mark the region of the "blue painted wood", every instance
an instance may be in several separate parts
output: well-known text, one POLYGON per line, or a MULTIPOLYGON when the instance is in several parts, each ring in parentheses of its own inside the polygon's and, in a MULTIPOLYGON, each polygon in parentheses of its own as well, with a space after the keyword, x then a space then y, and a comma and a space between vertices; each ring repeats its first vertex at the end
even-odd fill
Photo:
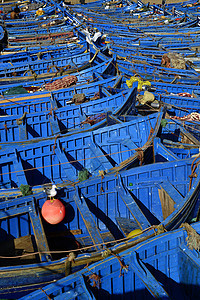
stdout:
POLYGON ((95 248, 99 250, 102 250, 102 246, 104 243, 104 242, 99 230, 96 225, 87 204, 86 199, 84 199, 84 196, 80 194, 80 192, 77 187, 74 195, 74 199, 77 206, 79 210, 81 216, 83 220, 88 231, 95 248))
POLYGON ((169 182, 166 181, 164 182, 160 185, 161 187, 168 195, 175 203, 177 205, 181 204, 183 201, 183 195, 180 194, 180 192, 178 192, 176 188, 169 182))
MULTIPOLYGON (((168 149, 176 155, 178 159, 184 159, 190 157, 194 157, 198 155, 199 151, 199 147, 198 145, 188 144, 182 144, 182 148, 180 147, 180 143, 178 142, 173 142, 169 140, 163 140, 163 145, 166 146, 162 148, 166 148, 167 153, 168 151, 168 149)), ((165 154, 163 153, 164 161, 165 159, 165 154)))
POLYGON ((132 251, 131 256, 131 260, 130 267, 134 272, 142 281, 146 287, 150 292, 155 299, 171 299, 166 291, 158 281, 152 274, 145 265, 138 257, 136 252, 134 251, 132 251))
POLYGON ((106 154, 103 150, 95 141, 93 132, 91 132, 91 136, 88 144, 91 152, 91 157, 90 155, 91 163, 92 167, 91 167, 93 172, 97 172, 102 170, 108 170, 114 166, 109 160, 109 154, 106 154))
POLYGON ((0 40, 2 40, 4 36, 4 29, 1 25, 0 27, 0 40))
POLYGON ((198 83, 198 77, 197 75, 195 76, 192 75, 187 77, 187 75, 183 76, 182 77, 178 79, 176 75, 172 73, 168 77, 168 73, 163 75, 161 71, 161 73, 157 72, 154 73, 151 71, 148 73, 142 70, 142 71, 139 70, 135 68, 131 68, 131 64, 127 66, 126 67, 120 64, 118 64, 118 68, 121 74, 122 74, 126 75, 130 77, 132 76, 136 73, 140 76, 138 77, 144 78, 149 81, 156 82, 162 81, 170 84, 173 80, 174 83, 179 83, 183 85, 190 85, 194 84, 194 85, 198 83))
MULTIPOLYGON (((81 84, 76 85, 76 88, 72 87, 65 89, 60 90, 47 93, 47 91, 38 93, 34 93, 33 96, 29 94, 13 96, 9 96, 5 97, 5 99, 0 101, 1 105, 1 111, 2 115, 22 115, 26 112, 31 113, 44 111, 51 110, 52 106, 57 108, 58 106, 61 107, 68 105, 68 100, 70 101, 74 94, 77 93, 77 94, 84 93, 88 97, 92 98, 95 94, 95 93, 99 92, 99 86, 103 85, 107 85, 114 86, 117 82, 121 80, 121 77, 117 76, 112 77, 88 84, 81 85, 81 84)), ((81 105, 88 111, 89 107, 87 102, 81 105)), ((98 99, 93 104, 92 102, 93 107, 100 105, 98 99)))
MULTIPOLYGON (((173 153, 168 153, 169 163, 158 163, 134 168, 125 172, 121 172, 123 168, 129 168, 138 164, 138 159, 135 150, 141 147, 143 151, 150 147, 153 138, 157 134, 160 123, 161 115, 155 122, 150 116, 150 121, 146 119, 141 126, 132 126, 127 130, 123 125, 112 127, 110 131, 101 130, 92 134, 92 139, 90 134, 77 135, 77 139, 65 138, 42 140, 34 145, 29 142, 15 144, 17 152, 10 152, 10 147, 2 145, 0 157, 2 178, 2 186, 9 189, 0 190, 0 196, 11 198, 14 194, 19 196, 18 189, 9 188, 19 186, 21 178, 12 172, 16 169, 12 160, 16 153, 18 160, 16 165, 22 176, 22 181, 34 185, 33 191, 39 190, 44 183, 55 181, 58 185, 58 196, 65 204, 67 209, 66 219, 57 227, 62 227, 66 234, 66 229, 79 230, 79 234, 73 235, 85 245, 92 245, 86 225, 80 216, 80 211, 87 211, 87 215, 93 220, 94 227, 101 232, 102 237, 110 242, 108 234, 112 234, 115 239, 119 239, 121 231, 120 218, 126 219, 128 224, 134 218, 123 199, 123 195, 116 189, 118 182, 115 172, 120 170, 125 192, 126 200, 129 204, 133 197, 136 203, 140 203, 140 220, 144 227, 161 224, 168 229, 173 229, 180 225, 192 211, 195 203, 199 200, 199 168, 197 168, 197 178, 192 178, 192 190, 188 190, 193 159, 185 161, 173 160, 173 153), (87 168, 92 175, 89 180, 79 184, 80 192, 86 201, 79 211, 78 206, 74 200, 75 191, 73 187, 65 185, 65 180, 69 180, 73 175, 76 182, 78 171, 87 168), (95 155, 105 153, 104 160, 99 163, 97 171, 107 169, 115 174, 102 177, 93 177, 98 174, 89 160, 85 161, 92 154, 88 144, 91 140, 96 151, 95 155), (172 213, 163 212, 163 204, 159 196, 159 189, 161 185, 170 195, 173 202, 179 205, 174 205, 172 213), (155 129, 155 133, 151 137, 150 132, 151 124, 155 129), (122 155, 112 155, 120 151, 122 155), (177 199, 173 198, 179 194, 177 199)), ((103 265, 97 273, 102 277, 101 290, 94 293, 99 299, 119 297, 123 298, 150 299, 148 287, 152 294, 165 295, 165 287, 167 292, 172 287, 159 277, 155 270, 148 269, 150 257, 157 255, 153 264, 161 274, 170 273, 170 283, 178 275, 170 265, 176 255, 174 251, 170 240, 165 240, 164 254, 167 246, 173 252, 172 256, 159 259, 161 244, 149 247, 145 245, 145 251, 139 259, 141 273, 133 272, 122 278, 115 276, 116 270, 120 271, 116 264, 103 265), (133 285, 136 290, 136 296, 133 292, 133 285), (141 271, 145 269, 146 275, 141 271), (147 285, 149 278, 151 282, 147 285)), ((6 275, 1 268, 0 292, 2 296, 9 292, 14 294, 23 288, 36 288, 48 281, 64 276, 67 257, 53 262, 48 256, 49 262, 41 262, 36 265, 8 267, 6 275), (20 273, 22 269, 28 273, 26 278, 20 273), (2 281, 4 285, 1 290, 2 281)), ((162 39, 163 28, 155 23, 148 27, 148 22, 139 26, 120 26, 111 21, 107 25, 104 18, 99 18, 97 23, 99 27, 125 35, 129 32, 129 36, 137 38, 136 47, 132 46, 124 51, 140 51, 147 55, 155 54, 158 59, 167 51, 157 51, 159 43, 169 49, 177 49, 177 42, 162 39), (160 33, 160 40, 144 39, 142 32, 152 32, 157 29, 160 33)), ((54 288, 50 298, 72 297, 89 299, 94 298, 92 293, 93 289, 88 288, 91 274, 80 276, 78 283, 71 281, 67 288, 59 284, 59 292, 54 288)), ((17 237, 33 230, 30 225, 30 216, 25 213, 11 220, 6 219, 1 222, 1 229, 13 237, 17 237)), ((166 27, 171 34, 178 28, 181 33, 191 33, 197 29, 193 20, 188 23, 181 22, 176 29, 174 20, 170 18, 174 23, 166 27), (194 30, 188 31, 187 25, 194 26, 194 30)), ((59 94, 52 93, 45 98, 52 98, 47 105, 44 99, 42 104, 32 101, 29 107, 40 106, 44 111, 49 106, 54 105, 59 107, 59 94)), ((126 246, 137 242, 137 237, 131 240, 116 246, 111 245, 112 250, 120 251, 126 246)), ((123 18, 124 9, 115 9, 105 13, 123 18)), ((166 73, 178 71, 164 69, 165 76, 155 76, 164 80, 172 80, 166 73)), ((78 255, 76 263, 86 256, 91 256, 88 252, 78 255)), ((144 238, 154 233, 152 229, 139 237, 144 238)), ((146 156, 150 154, 152 161, 151 148, 145 154, 145 163, 149 161, 146 156)), ((50 236, 52 232, 45 223, 45 232, 50 236)), ((191 75, 195 73, 191 69, 180 72, 191 75)), ((62 90, 62 100, 65 105, 66 98, 70 101, 71 97, 65 97, 62 90)), ((182 83, 187 82, 195 83, 194 78, 190 80, 183 78, 182 83)), ((179 297, 184 298, 177 288, 175 300, 179 297)), ((37 202, 37 209, 41 210, 43 200, 37 202)), ((80 106, 79 112, 84 117, 84 106, 80 106)), ((77 17, 69 15, 70 22, 76 21, 77 17)), ((68 12, 61 9, 61 14, 68 16, 68 12)), ((187 46, 188 40, 181 44, 182 48, 187 46)), ((37 225, 37 210, 33 217, 37 225)), ((15 25, 21 25, 17 21, 9 23, 15 25)), ((192 264, 188 263, 188 269, 192 271, 192 264)), ((88 12, 92 17, 96 16, 94 12, 88 12)), ((80 83, 88 79, 80 77, 80 83)), ((167 151, 163 150, 162 155, 166 157, 167 151)), ((126 112, 122 104, 121 113, 126 112)), ((185 54, 190 52, 186 49, 182 49, 185 54)), ((100 109, 96 106, 87 110, 100 109)), ((151 65, 147 71, 153 71, 151 65)), ((139 13, 143 18, 146 13, 139 13)), ((130 257, 125 263, 130 264, 130 257)), ((143 68, 136 63, 139 70, 143 68)), ((55 232, 60 234, 55 226, 55 232)), ((57 7, 61 7, 50 0, 57 7)), ((90 78, 94 79, 93 72, 90 78)), ((91 253, 95 258, 96 253, 91 253)), ((138 13, 132 16, 138 17, 138 13)), ((140 118, 134 121, 140 122, 140 118)), ((66 250, 64 244, 62 250, 66 250)), ((195 40, 197 46, 199 41, 195 40)), ((177 141, 181 140, 179 135, 177 141)), ((135 205, 137 211, 139 206, 135 205)), ((179 241, 173 243, 178 245, 179 241)), ((163 71, 158 67, 159 72, 163 71)), ((101 8, 99 12, 105 10, 101 8)), ((41 85, 41 81, 36 84, 41 85)))
POLYGON ((115 220, 116 218, 117 225, 118 225, 120 230, 121 230, 125 237, 132 231, 136 229, 140 229, 139 225, 138 224, 135 220, 129 219, 122 217, 116 217, 115 220))
POLYGON ((53 113, 52 117, 51 115, 49 119, 51 129, 51 133, 52 135, 56 135, 60 133, 60 128, 58 123, 58 119, 56 115, 56 114, 53 113))
POLYGON ((18 187, 19 186, 22 184, 27 184, 27 180, 23 170, 24 169, 22 163, 21 157, 19 153, 15 148, 14 151, 13 164, 17 179, 18 183, 18 187))
MULTIPOLYGON (((73 290, 71 287, 79 285, 80 275, 88 279, 88 289, 93 291, 93 281, 91 277, 93 274, 97 274, 101 280, 99 288, 95 289, 97 297, 108 299, 116 299, 117 296, 123 299, 134 299, 138 300, 142 298, 147 299, 176 299, 180 297, 185 300, 188 299, 188 295, 198 298, 199 290, 199 251, 189 249, 186 241, 188 236, 185 229, 183 228, 174 231, 165 233, 142 242, 125 251, 120 253, 117 258, 116 256, 111 256, 76 273, 44 287, 44 292, 50 295, 54 298, 58 293, 60 297, 63 290, 70 289, 71 294, 73 290), (119 276, 122 272, 123 276, 119 276)), ((43 298, 43 292, 38 290, 22 298, 23 300, 43 298)), ((200 231, 200 222, 191 226, 199 233, 200 231)), ((81 299, 82 295, 80 293, 71 299, 81 299)))
POLYGON ((119 186, 116 187, 117 190, 119 194, 123 200, 128 209, 137 223, 141 230, 142 230, 151 226, 148 220, 136 202, 131 194, 131 192, 123 185, 121 176, 119 174, 119 186))
POLYGON ((0 78, 11 77, 13 72, 17 72, 15 78, 19 76, 25 77, 26 76, 36 74, 38 79, 42 74, 47 73, 47 77, 51 77, 54 74, 59 71, 62 66, 63 69, 61 73, 65 74, 64 73, 67 65, 67 69, 69 66, 72 70, 74 68, 78 68, 87 63, 91 58, 92 54, 90 52, 86 53, 80 54, 78 56, 74 55, 73 58, 71 57, 60 56, 59 58, 46 60, 41 60, 27 63, 19 64, 15 63, 9 64, 5 67, 4 67, 3 63, 0 68, 0 78))
MULTIPOLYGON (((88 80, 88 78, 92 77, 92 72, 106 73, 106 72, 114 75, 114 63, 113 58, 109 59, 105 56, 98 53, 98 57, 95 58, 95 62, 93 62, 94 66, 89 67, 84 70, 80 70, 79 72, 75 72, 71 73, 77 77, 79 83, 84 82, 85 84, 88 80)), ((5 81, 1 80, 0 82, 1 88, 1 92, 3 92, 9 89, 9 88, 19 86, 19 84, 22 80, 22 77, 18 77, 18 78, 14 84, 11 80, 5 78, 5 81)), ((34 80, 34 77, 31 81, 30 77, 27 81, 27 83, 23 78, 23 86, 37 86, 41 87, 41 86, 46 84, 49 79, 42 79, 34 80)), ((59 75, 56 79, 60 79, 64 77, 59 75)))
MULTIPOLYGON (((197 177, 193 178, 191 191, 188 191, 189 177, 191 173, 191 165, 194 159, 162 163, 158 163, 135 168, 129 170, 121 173, 122 180, 124 185, 141 204, 140 208, 144 214, 148 217, 150 225, 156 225, 161 224, 168 230, 176 228, 191 214, 195 204, 199 198, 199 165, 196 170, 197 177), (164 219, 162 209, 162 205, 159 199, 159 186, 168 179, 179 192, 183 194, 184 198, 182 202, 178 206, 174 207, 174 211, 164 219)), ((112 251, 121 251, 125 248, 155 234, 156 229, 146 230, 138 236, 133 237, 131 240, 115 244, 114 241, 124 237, 120 232, 121 228, 116 221, 118 217, 123 217, 130 221, 134 219, 130 213, 121 196, 116 189, 119 183, 119 181, 115 175, 108 175, 103 178, 99 177, 88 180, 78 184, 78 188, 86 201, 89 212, 95 223, 103 238, 110 243, 112 251), (105 234, 112 234, 110 237, 105 234)), ((48 281, 65 276, 66 257, 61 254, 61 260, 39 263, 35 264, 10 266, 6 267, 7 273, 3 273, 3 269, 0 267, 1 278, 0 283, 1 288, 0 292, 1 296, 8 294, 8 290, 14 294, 11 295, 20 295, 23 289, 26 294, 33 285, 33 283, 35 288, 42 286, 48 281), (26 274, 26 289, 25 289, 24 274, 20 273, 21 268, 26 274), (10 276, 8 281, 6 276, 10 276)), ((60 229, 66 233, 69 228, 74 233, 73 236, 81 245, 92 246, 92 240, 88 236, 88 230, 80 215, 78 208, 74 199, 75 191, 73 186, 59 186, 57 197, 66 205, 66 217, 60 225, 53 228, 45 223, 45 233, 48 239, 51 237, 53 231, 57 237, 60 233, 60 229)), ((21 237, 23 232, 24 235, 31 234, 30 218, 24 213, 16 218, 5 218, 5 220, 1 220, 1 228, 4 233, 0 238, 0 242, 4 242, 7 238, 21 237), (10 235, 5 235, 8 231, 10 235)), ((85 253, 77 255, 76 262, 72 267, 73 272, 80 268, 86 263, 85 258, 94 257, 102 259, 101 252, 91 253, 86 251, 85 253)), ((37 210, 43 206, 44 199, 37 201, 37 210)), ((62 251, 66 251, 64 243, 66 237, 62 236, 62 251)), ((26 206, 26 196, 20 203, 20 207, 26 206)), ((15 207, 15 198, 11 202, 15 207)), ((117 292, 120 287, 116 287, 116 294, 117 292)), ((8 202, 1 202, 4 205, 8 202)), ((130 226, 128 230, 132 230, 130 226)), ((51 251, 53 248, 49 246, 51 251)))
MULTIPOLYGON (((58 141, 57 143, 56 141, 57 147, 55 150, 55 152, 62 167, 64 169, 65 175, 67 179, 72 181, 76 180, 76 176, 75 171, 72 166, 73 162, 71 163, 69 156, 67 152, 65 155, 64 149, 62 149, 62 146, 60 142, 58 141)), ((58 179, 59 181, 59 178, 58 179)))
POLYGON ((35 201, 40 201, 38 200, 42 197, 44 197, 44 195, 40 195, 36 197, 36 199, 33 198, 32 202, 32 206, 29 210, 30 217, 33 228, 35 238, 38 248, 38 250, 41 262, 51 261, 51 253, 49 253, 49 248, 47 240, 43 227, 41 218, 39 213, 36 208, 35 201))
POLYGON ((199 269, 200 265, 199 258, 199 251, 195 249, 189 249, 186 242, 184 244, 184 242, 179 246, 178 261, 180 277, 181 283, 182 281, 184 285, 191 286, 190 291, 190 295, 194 296, 195 298, 196 294, 194 290, 193 292, 192 285, 194 285, 198 288, 197 289, 198 292, 199 282, 199 269))
MULTIPOLYGON (((195 149, 199 144, 200 139, 199 130, 199 122, 195 121, 194 122, 186 121, 183 123, 177 120, 169 120, 171 121, 167 121, 166 127, 162 127, 162 132, 160 136, 162 140, 171 140, 173 146, 173 142, 182 143, 183 147, 187 149, 187 146, 184 147, 184 143, 181 142, 184 140, 189 141, 185 143, 191 143, 195 149)), ((179 152, 181 152, 180 150, 179 148, 179 152)), ((168 144, 170 143, 169 141, 168 144)), ((180 149, 180 144, 179 147, 180 149)))
POLYGON ((164 156, 167 161, 179 160, 177 159, 179 159, 177 155, 173 153, 170 149, 166 148, 161 142, 160 138, 155 138, 154 141, 154 151, 155 163, 158 160, 159 162, 160 157, 158 158, 157 157, 161 155, 162 156, 164 156))
POLYGON ((27 128, 26 123, 24 119, 19 123, 18 119, 15 121, 17 121, 19 129, 19 139, 22 140, 26 140, 27 138, 27 128))
POLYGON ((184 85, 176 83, 177 84, 173 84, 162 82, 153 82, 152 87, 154 87, 159 90, 164 94, 166 93, 166 91, 170 93, 178 93, 187 92, 191 94, 191 96, 193 92, 195 95, 199 95, 200 93, 200 88, 192 83, 190 84, 184 85))
POLYGON ((36 210, 36 201, 37 203, 40 199, 44 199, 47 198, 45 193, 41 193, 36 195, 27 196, 24 204, 24 199, 22 198, 17 199, 13 204, 13 200, 6 202, 6 206, 5 208, 5 203, 0 203, 0 219, 6 219, 10 217, 17 217, 22 214, 28 213, 30 216, 31 223, 33 227, 36 243, 38 247, 39 254, 41 261, 50 261, 51 257, 51 254, 49 253, 49 249, 47 241, 43 227, 42 222, 38 208, 36 210))
MULTIPOLYGON (((29 141, 21 143, 13 143, 18 150, 18 154, 23 161, 23 164, 19 171, 25 172, 26 179, 29 185, 33 186, 55 181, 56 184, 67 180, 75 180, 74 177, 69 179, 69 174, 66 173, 65 168, 70 166, 68 162, 69 160, 77 177, 79 171, 83 169, 87 169, 91 175, 95 176, 99 174, 99 169, 95 171, 92 161, 88 158, 91 152, 89 144, 91 140, 91 136, 93 133, 95 144, 103 150, 104 154, 110 157, 109 159, 115 167, 110 171, 116 172, 115 168, 124 169, 137 160, 137 154, 136 149, 139 147, 143 147, 144 151, 150 145, 152 140, 148 138, 151 127, 154 128, 154 133, 151 138, 157 134, 162 116, 162 113, 156 113, 146 117, 139 117, 132 121, 118 124, 98 129, 92 132, 86 132, 64 137, 58 137, 40 140, 36 143, 29 143, 29 141), (135 147, 127 150, 127 145, 123 143, 124 136, 130 136, 132 140, 141 141, 136 143, 137 147, 135 147), (55 155, 56 142, 59 140, 60 145, 58 148, 57 155, 59 152, 59 148, 66 154, 61 157, 55 155), (111 139, 112 143, 107 142, 111 139)), ((10 176, 10 183, 7 188, 19 186, 13 172, 14 165, 5 163, 4 168, 3 166, 4 171, 1 178, 1 184, 5 185, 4 177, 6 177, 5 173, 9 172, 10 176)), ((1 147, 0 160, 14 157, 13 148, 6 144, 2 144, 1 147)), ((101 170, 106 171, 104 164, 101 164, 101 170)))
POLYGON ((135 70, 142 73, 151 74, 159 74, 166 75, 169 77, 179 72, 180 76, 194 77, 194 80, 198 78, 195 77, 198 77, 198 73, 194 70, 186 70, 171 68, 167 68, 159 66, 152 66, 144 64, 135 64, 137 63, 132 64, 129 62, 125 62, 119 59, 118 64, 121 66, 135 70))
MULTIPOLYGON (((92 114, 96 111, 100 114, 111 111, 115 114, 119 115, 122 113, 134 113, 136 109, 132 106, 135 101, 133 97, 136 97, 134 87, 129 90, 118 93, 109 97, 104 97, 95 101, 95 103, 92 101, 77 105, 74 104, 48 111, 28 114, 25 111, 23 116, 19 118, 19 116, 2 116, 0 122, 0 133, 1 143, 5 142, 14 141, 37 139, 41 137, 48 137, 52 135, 63 134, 70 134, 77 133, 84 130, 93 130, 104 126, 104 124, 110 125, 110 119, 106 118, 99 122, 96 118, 96 124, 92 125, 84 122, 86 120, 88 113, 92 114), (22 127, 24 135, 20 134, 22 127), (96 107, 100 107, 97 111, 96 107)), ((40 106, 39 102, 33 104, 40 106)))
POLYGON ((26 63, 30 61, 34 61, 38 60, 38 51, 41 59, 49 59, 52 57, 56 58, 64 55, 69 57, 71 56, 80 54, 86 51, 86 44, 87 43, 83 42, 78 44, 60 45, 52 45, 30 48, 32 47, 26 47, 26 49, 22 47, 17 49, 14 50, 18 52, 11 53, 11 49, 12 48, 4 49, 4 55, 0 57, 0 60, 3 65, 24 62, 26 63))

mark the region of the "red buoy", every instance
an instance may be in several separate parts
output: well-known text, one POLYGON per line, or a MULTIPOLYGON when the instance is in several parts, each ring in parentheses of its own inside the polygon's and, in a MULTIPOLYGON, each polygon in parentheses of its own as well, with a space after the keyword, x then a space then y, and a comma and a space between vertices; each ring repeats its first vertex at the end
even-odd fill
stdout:
POLYGON ((65 215, 65 207, 60 200, 56 199, 51 199, 53 200, 46 200, 42 207, 42 208, 41 212, 43 217, 48 223, 53 224, 57 224, 61 222, 64 219, 65 215))

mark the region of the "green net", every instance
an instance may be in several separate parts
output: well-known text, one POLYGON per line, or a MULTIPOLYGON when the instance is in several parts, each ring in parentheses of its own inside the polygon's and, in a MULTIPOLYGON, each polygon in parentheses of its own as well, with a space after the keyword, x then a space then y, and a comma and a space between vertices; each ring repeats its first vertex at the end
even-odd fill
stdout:
POLYGON ((32 191, 29 185, 27 185, 21 184, 20 186, 20 190, 23 196, 31 195, 32 193, 32 191))
POLYGON ((86 169, 79 171, 78 176, 78 178, 80 182, 88 179, 89 177, 89 171, 86 169))

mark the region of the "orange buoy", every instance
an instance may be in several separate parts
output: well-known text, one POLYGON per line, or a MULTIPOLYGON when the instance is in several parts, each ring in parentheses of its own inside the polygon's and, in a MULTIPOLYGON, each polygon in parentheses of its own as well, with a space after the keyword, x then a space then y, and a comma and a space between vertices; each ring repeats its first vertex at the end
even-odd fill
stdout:
POLYGON ((64 219, 65 215, 65 207, 61 201, 57 199, 54 199, 50 200, 46 200, 42 207, 41 213, 46 222, 50 223, 51 224, 57 224, 61 222, 64 219))

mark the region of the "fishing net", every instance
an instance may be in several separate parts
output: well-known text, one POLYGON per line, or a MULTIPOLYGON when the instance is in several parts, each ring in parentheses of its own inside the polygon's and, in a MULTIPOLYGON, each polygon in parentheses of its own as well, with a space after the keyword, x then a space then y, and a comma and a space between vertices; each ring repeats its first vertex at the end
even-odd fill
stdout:
POLYGON ((23 94, 27 94, 28 92, 21 84, 20 86, 14 87, 13 87, 9 89, 2 93, 5 95, 12 95, 23 94))
POLYGON ((70 75, 65 77, 64 77, 60 79, 58 79, 52 82, 50 82, 45 85, 46 90, 50 91, 57 90, 69 87, 70 86, 77 83, 78 79, 75 75, 70 75))
POLYGON ((106 118, 106 114, 104 113, 100 114, 98 114, 90 116, 89 116, 82 122, 80 123, 83 124, 90 124, 91 126, 101 121, 106 118))
POLYGON ((154 94, 150 92, 146 91, 145 90, 144 95, 138 95, 137 97, 137 101, 138 99, 139 103, 143 105, 147 103, 151 103, 154 102, 155 98, 154 94))
POLYGON ((179 117, 177 116, 171 117, 171 119, 175 119, 183 121, 198 121, 199 123, 200 119, 200 113, 194 112, 190 113, 192 114, 184 115, 183 117, 179 117))
POLYGON ((169 52, 170 53, 165 53, 162 57, 161 65, 168 68, 182 69, 186 69, 186 64, 184 59, 181 55, 177 53, 173 53, 169 52))
POLYGON ((20 190, 23 196, 27 196, 32 194, 31 187, 28 185, 21 184, 20 186, 20 190))
POLYGON ((83 93, 79 94, 77 94, 73 95, 72 102, 76 104, 80 104, 84 102, 85 102, 86 98, 85 94, 83 93))
POLYGON ((188 248, 192 250, 194 249, 199 251, 200 247, 200 236, 195 230, 192 226, 187 223, 184 223, 179 227, 183 228, 187 231, 187 235, 188 235, 186 239, 188 248))
POLYGON ((86 169, 79 171, 78 176, 79 181, 81 182, 88 179, 89 177, 89 171, 86 169))

